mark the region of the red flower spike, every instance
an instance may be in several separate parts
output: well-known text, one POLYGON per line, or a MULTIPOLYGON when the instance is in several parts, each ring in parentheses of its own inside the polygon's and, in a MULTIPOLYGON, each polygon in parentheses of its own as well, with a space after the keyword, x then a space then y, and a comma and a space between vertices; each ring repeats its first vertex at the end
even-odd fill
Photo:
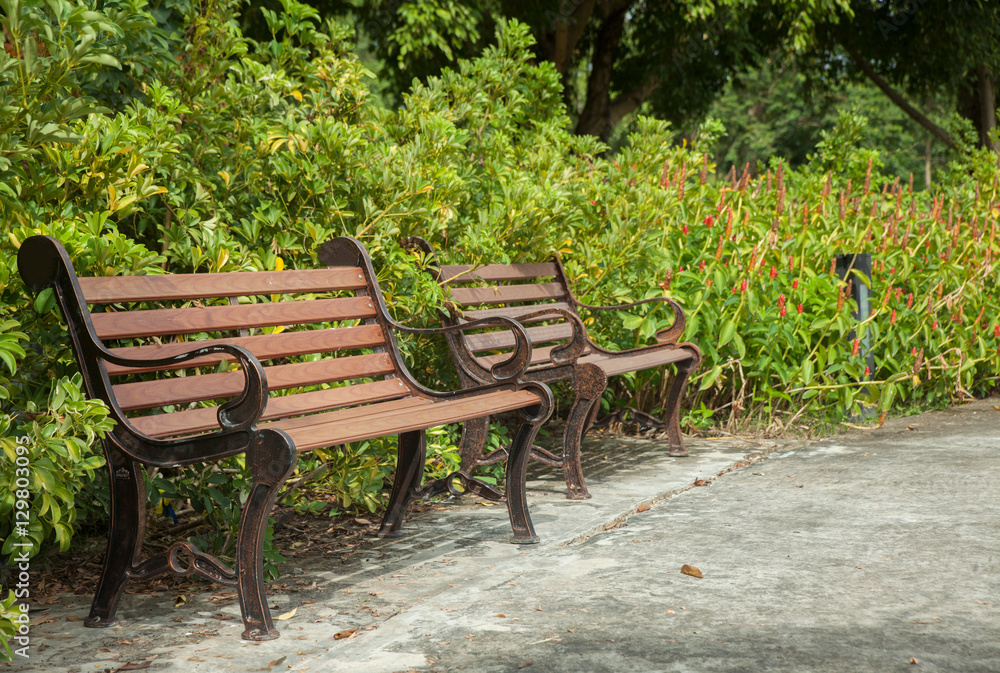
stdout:
POLYGON ((859 353, 859 347, 860 343, 859 339, 854 339, 852 343, 852 357, 857 357, 859 353))
POLYGON ((902 288, 897 288, 896 290, 895 297, 898 301, 901 297, 902 293, 902 288))
POLYGON ((798 314, 802 314, 803 312, 803 304, 799 303, 796 307, 798 314))
POLYGON ((910 292, 907 297, 906 308, 909 309, 912 307, 913 301, 913 294, 914 293, 910 292))
POLYGON ((699 272, 704 272, 706 267, 706 263, 703 259, 700 263, 699 268, 699 272))
POLYGON ((785 298, 784 294, 779 294, 778 301, 778 306, 780 307, 784 307, 786 302, 786 298, 785 298))
POLYGON ((893 309, 891 313, 890 320, 890 325, 896 324, 895 323, 897 314, 895 309, 893 309))
POLYGON ((918 351, 916 347, 914 346, 911 351, 911 354, 915 356, 915 354, 916 356, 918 351))
POLYGON ((798 279, 794 279, 792 283, 792 289, 794 290, 798 289, 799 283, 798 279))
POLYGON ((745 292, 746 292, 748 286, 748 282, 746 278, 741 281, 740 288, 740 292, 741 294, 745 292))
POLYGON ((994 328, 994 333, 995 337, 1000 338, 1000 325, 996 325, 994 328))
POLYGON ((866 365, 864 372, 864 376, 868 377, 870 374, 870 368, 867 366, 866 365))
POLYGON ((775 267, 773 266, 772 266, 769 273, 770 278, 774 279, 778 277, 778 273, 775 267))
POLYGON ((937 329, 938 327, 938 322, 935 320, 932 324, 932 329, 937 329))
POLYGON ((781 317, 785 317, 787 314, 787 307, 783 305, 782 305, 779 312, 780 316, 781 317))
POLYGON ((688 235, 689 229, 686 223, 682 227, 682 233, 686 236, 688 235))
POLYGON ((709 228, 713 226, 714 221, 713 216, 709 215, 705 217, 704 222, 705 226, 709 228))

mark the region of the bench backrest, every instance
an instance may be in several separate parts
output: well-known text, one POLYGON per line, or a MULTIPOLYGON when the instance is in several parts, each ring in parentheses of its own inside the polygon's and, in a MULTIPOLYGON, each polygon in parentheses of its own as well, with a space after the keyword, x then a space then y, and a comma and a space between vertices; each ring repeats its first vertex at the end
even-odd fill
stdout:
POLYGON ((217 429, 216 408, 196 404, 235 397, 244 390, 244 375, 231 370, 233 358, 223 353, 156 368, 121 367, 88 354, 82 331, 88 331, 118 355, 134 359, 163 359, 218 342, 245 347, 263 363, 270 395, 263 420, 410 396, 412 391, 399 370, 398 352, 380 312, 384 307, 366 255, 350 242, 339 248, 339 258, 326 260, 330 267, 321 269, 150 276, 76 277, 67 256, 61 251, 66 269, 55 286, 90 394, 110 404, 114 400, 141 432, 157 437, 217 429))
MULTIPOLYGON (((530 316, 543 310, 560 309, 579 319, 576 299, 571 292, 565 272, 556 257, 547 262, 480 266, 438 264, 434 250, 427 241, 419 237, 411 237, 402 241, 402 246, 423 251, 431 265, 429 269, 440 283, 449 289, 451 302, 460 310, 443 317, 452 324, 496 316, 505 316, 519 320, 524 325, 532 343, 531 365, 550 363, 552 353, 574 337, 574 326, 561 315, 530 316)), ((457 339, 474 355, 478 355, 480 364, 489 366, 504 359, 514 344, 513 334, 506 332, 469 333, 448 337, 454 352, 457 339)), ((590 344, 584 339, 582 353, 590 352, 590 344)))

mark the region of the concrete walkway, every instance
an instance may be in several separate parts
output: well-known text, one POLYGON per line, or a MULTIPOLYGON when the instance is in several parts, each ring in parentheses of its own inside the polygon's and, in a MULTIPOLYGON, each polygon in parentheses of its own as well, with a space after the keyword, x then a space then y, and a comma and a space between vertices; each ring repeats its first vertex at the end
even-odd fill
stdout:
POLYGON ((302 589, 271 596, 274 615, 296 611, 277 625, 283 637, 267 643, 241 642, 237 605, 201 594, 177 609, 169 596, 126 595, 119 613, 125 625, 112 631, 89 630, 65 618, 85 615, 89 599, 79 598, 48 611, 53 621, 32 628, 32 664, 23 670, 113 671, 127 662, 149 662, 149 671, 498 671, 1000 671, 1000 414, 989 399, 956 409, 891 421, 879 430, 859 432, 812 444, 723 440, 691 441, 692 458, 672 459, 652 440, 602 439, 585 443, 592 501, 566 502, 554 473, 530 482, 530 507, 543 544, 527 548, 507 544, 508 528, 503 507, 484 507, 471 499, 411 518, 402 539, 378 542, 344 563, 300 556, 286 572, 302 589), (700 569, 701 579, 680 572, 685 563, 700 569))

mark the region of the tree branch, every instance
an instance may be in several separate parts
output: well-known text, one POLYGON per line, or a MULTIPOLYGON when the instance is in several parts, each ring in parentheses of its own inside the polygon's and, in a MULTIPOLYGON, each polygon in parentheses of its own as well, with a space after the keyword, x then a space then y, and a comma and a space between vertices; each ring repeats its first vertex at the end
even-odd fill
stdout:
POLYGON ((907 101, 905 97, 897 91, 883 78, 878 74, 867 60, 863 58, 853 49, 843 44, 847 52, 865 75, 895 104, 906 114, 953 150, 959 149, 956 142, 944 129, 935 124, 907 101))
POLYGON ((643 83, 628 92, 616 96, 610 103, 609 124, 612 128, 624 117, 636 109, 659 87, 661 80, 658 75, 652 74, 643 83))

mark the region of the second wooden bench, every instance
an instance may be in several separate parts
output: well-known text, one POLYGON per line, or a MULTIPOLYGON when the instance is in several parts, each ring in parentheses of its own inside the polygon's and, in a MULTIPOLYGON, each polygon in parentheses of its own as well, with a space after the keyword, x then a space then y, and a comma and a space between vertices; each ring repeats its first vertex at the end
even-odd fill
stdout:
MULTIPOLYGON (((677 368, 661 420, 646 416, 643 421, 667 431, 670 456, 688 456, 680 429, 679 410, 687 378, 699 365, 703 356, 696 344, 679 342, 686 325, 682 307, 667 297, 657 297, 620 306, 591 306, 575 298, 562 265, 556 257, 544 263, 479 266, 437 264, 434 250, 423 238, 410 237, 402 245, 420 250, 429 257, 429 268, 441 284, 448 287, 455 309, 443 315, 446 322, 455 327, 475 320, 501 316, 512 317, 526 326, 534 348, 525 380, 549 383, 569 380, 576 396, 567 418, 561 457, 534 446, 531 458, 563 470, 569 499, 589 498, 580 463, 580 447, 583 435, 594 424, 608 377, 672 364, 677 368), (667 303, 674 315, 673 325, 655 334, 658 344, 624 351, 609 351, 591 341, 578 310, 597 312, 620 311, 653 302, 667 303)), ((507 356, 502 354, 515 344, 512 332, 480 334, 449 332, 447 339, 463 385, 470 387, 486 382, 489 368, 507 356)), ((462 469, 499 462, 507 454, 502 450, 484 455, 490 419, 481 418, 465 423, 461 447, 462 469)))

